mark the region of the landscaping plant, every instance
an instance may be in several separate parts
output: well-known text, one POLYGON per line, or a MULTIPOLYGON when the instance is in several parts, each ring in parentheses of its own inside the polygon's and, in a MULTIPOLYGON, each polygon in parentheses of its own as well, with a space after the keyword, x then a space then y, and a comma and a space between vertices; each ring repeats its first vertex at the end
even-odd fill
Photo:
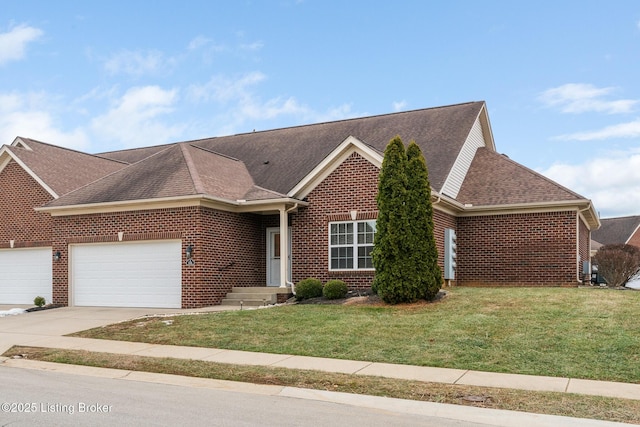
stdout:
POLYGON ((610 287, 614 287, 623 286, 632 279, 640 274, 640 248, 626 244, 612 244, 601 247, 593 258, 592 262, 598 266, 598 272, 610 287))
POLYGON ((299 300, 321 297, 323 294, 323 288, 322 283, 320 280, 313 278, 302 279, 295 287, 296 293, 296 298, 299 300))
POLYGON ((348 288, 345 282, 341 280, 330 280, 324 285, 323 290, 323 296, 328 299, 337 299, 344 298, 347 294, 348 288))
POLYGON ((408 302, 414 302, 419 299, 433 300, 440 289, 442 281, 441 271, 437 263, 438 256, 433 233, 433 212, 427 167, 419 147, 412 141, 407 152, 400 137, 396 135, 386 147, 379 179, 377 196, 378 214, 374 247, 372 257, 376 273, 373 284, 373 289, 383 301, 393 304, 408 302))

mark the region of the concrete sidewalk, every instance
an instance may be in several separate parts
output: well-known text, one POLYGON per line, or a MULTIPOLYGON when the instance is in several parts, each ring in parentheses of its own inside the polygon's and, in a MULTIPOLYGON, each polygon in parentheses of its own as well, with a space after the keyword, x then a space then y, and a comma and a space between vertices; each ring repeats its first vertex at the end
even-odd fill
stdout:
POLYGON ((14 345, 71 349, 118 354, 200 360, 221 363, 264 366, 374 376, 458 385, 479 386, 580 394, 640 400, 640 384, 586 380, 579 379, 482 372, 466 370, 438 368, 313 357, 217 349, 162 345, 69 337, 62 335, 153 314, 179 314, 238 309, 233 307, 217 306, 198 310, 121 308, 91 308, 67 307, 0 318, 0 355, 14 345))
MULTIPOLYGON (((205 348, 163 345, 70 337, 34 335, 22 336, 12 336, 12 345, 18 345, 112 353, 112 354, 199 360, 220 363, 274 367, 380 377, 459 385, 506 388, 527 390, 582 394, 627 399, 640 400, 640 384, 636 384, 553 377, 484 372, 455 369, 437 368, 313 357, 205 348)), ((1 332, 0 343, 4 343, 4 351, 9 348, 1 332)))

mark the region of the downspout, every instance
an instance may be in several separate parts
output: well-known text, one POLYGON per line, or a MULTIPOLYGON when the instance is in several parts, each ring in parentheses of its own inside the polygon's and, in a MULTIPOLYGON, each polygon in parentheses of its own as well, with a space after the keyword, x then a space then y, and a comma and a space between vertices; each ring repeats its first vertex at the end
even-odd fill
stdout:
MULTIPOLYGON (((579 242, 580 225, 579 225, 581 213, 592 208, 591 203, 586 207, 578 210, 576 221, 576 233, 578 237, 576 244, 577 257, 579 263, 578 268, 581 273, 582 274, 578 274, 578 281, 584 285, 586 276, 586 275, 590 273, 585 272, 583 266, 581 265, 582 261, 579 251, 580 251, 579 242)), ((587 252, 588 256, 589 268, 591 268, 591 238, 589 238, 587 252)))

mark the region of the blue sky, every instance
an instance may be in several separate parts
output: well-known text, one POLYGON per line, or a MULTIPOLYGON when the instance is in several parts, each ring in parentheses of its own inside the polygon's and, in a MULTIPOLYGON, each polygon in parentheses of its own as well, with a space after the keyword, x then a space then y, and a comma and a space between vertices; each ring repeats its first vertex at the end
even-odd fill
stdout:
POLYGON ((519 1, 386 1, 281 0, 267 1, 122 1, 99 2, 22 0, 3 4, 0 19, 0 144, 10 144, 16 136, 24 136, 92 153, 245 132, 482 100, 486 101, 498 151, 592 199, 602 217, 640 215, 640 2, 633 0, 519 1))

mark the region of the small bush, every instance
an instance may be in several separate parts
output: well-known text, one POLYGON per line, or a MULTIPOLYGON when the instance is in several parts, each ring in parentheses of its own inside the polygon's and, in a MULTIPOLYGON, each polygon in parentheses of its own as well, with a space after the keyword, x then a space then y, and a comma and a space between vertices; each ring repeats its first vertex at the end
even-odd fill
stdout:
POLYGON ((302 280, 295 286, 296 294, 296 298, 300 300, 319 297, 323 296, 323 290, 322 283, 320 280, 313 278, 309 278, 302 280))
POLYGON ((329 280, 325 285, 323 289, 323 296, 328 299, 332 300, 333 299, 338 299, 343 298, 347 295, 348 290, 347 286, 345 282, 341 280, 329 280))
POLYGON ((598 272, 610 287, 624 286, 628 282, 636 277, 640 274, 640 249, 634 246, 626 244, 613 244, 607 245, 600 248, 593 258, 593 263, 598 266, 598 272))
POLYGON ((34 298, 34 305, 38 307, 42 307, 44 306, 46 302, 45 298, 41 296, 38 296, 34 298))

